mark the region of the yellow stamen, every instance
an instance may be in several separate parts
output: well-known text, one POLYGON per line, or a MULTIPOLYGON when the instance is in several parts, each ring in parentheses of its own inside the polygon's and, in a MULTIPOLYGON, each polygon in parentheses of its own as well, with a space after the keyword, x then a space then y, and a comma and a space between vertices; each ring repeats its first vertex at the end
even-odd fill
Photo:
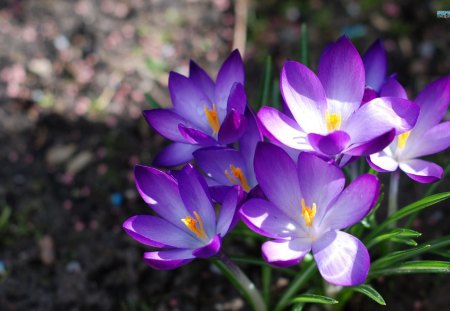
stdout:
POLYGON ((331 131, 339 130, 341 126, 341 113, 334 113, 330 114, 327 110, 326 113, 326 124, 328 132, 333 132, 331 131))
POLYGON ((302 210, 301 214, 305 221, 307 227, 312 227, 312 223, 314 220, 314 219, 316 212, 317 206, 316 208, 316 203, 313 203, 312 208, 308 207, 306 204, 304 199, 302 197, 301 202, 302 210))
POLYGON ((250 190, 250 187, 241 168, 237 167, 233 166, 235 165, 230 164, 231 175, 227 170, 225 170, 225 174, 230 181, 234 184, 239 185, 241 185, 243 189, 247 192, 250 190))
POLYGON ((196 211, 192 212, 194 213, 195 219, 190 216, 188 216, 184 218, 180 220, 186 225, 186 227, 200 238, 205 238, 206 236, 202 221, 199 215, 196 211))
POLYGON ((207 118, 209 124, 214 134, 217 134, 220 128, 220 125, 218 117, 216 105, 214 103, 213 105, 213 109, 211 110, 208 109, 206 105, 204 105, 204 111, 207 118))
POLYGON ((404 149, 409 136, 410 136, 411 131, 410 131, 403 133, 399 135, 398 136, 397 148, 400 149, 404 149))

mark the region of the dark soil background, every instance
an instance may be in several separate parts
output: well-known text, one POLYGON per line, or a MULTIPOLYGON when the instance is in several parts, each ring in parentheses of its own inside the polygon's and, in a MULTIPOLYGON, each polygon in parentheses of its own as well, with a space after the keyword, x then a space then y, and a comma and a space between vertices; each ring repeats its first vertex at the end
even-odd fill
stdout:
MULTIPOLYGON (((264 58, 270 52, 278 69, 286 58, 299 59, 300 25, 305 22, 309 27, 311 67, 316 68, 320 53, 326 44, 344 33, 348 34, 362 53, 378 37, 384 38, 389 58, 389 72, 396 72, 412 98, 429 82, 449 73, 450 19, 436 18, 436 10, 450 10, 450 1, 357 1, 345 0, 329 3, 322 0, 301 1, 199 0, 180 1, 172 0, 39 0, 1 0, 0 5, 0 250, 0 310, 249 310, 240 296, 207 261, 196 261, 186 267, 169 272, 155 271, 146 266, 141 259, 144 249, 121 230, 121 223, 131 215, 148 213, 148 209, 135 190, 132 172, 135 163, 148 164, 165 142, 145 124, 140 112, 151 107, 144 96, 149 92, 161 105, 170 106, 166 80, 171 69, 187 74, 189 58, 194 59, 214 75, 234 44, 241 47, 244 42, 248 93, 253 105, 259 97, 264 58), (243 8, 247 8, 247 41, 243 41, 242 31, 235 27, 243 8)), ((357 294, 344 309, 355 310, 450 310, 450 278, 442 275, 407 275, 380 279, 374 284, 389 304, 383 308, 357 294)), ((418 242, 450 234, 448 202, 428 211, 415 221, 414 228, 425 233, 418 242)), ((225 247, 229 253, 259 255, 259 244, 230 236, 225 247)), ((412 183, 403 176, 400 201, 404 205, 419 198, 428 187, 412 183)), ((286 284, 285 276, 274 274, 273 289, 276 295, 286 284)), ((445 167, 450 157, 448 151, 432 159, 445 167)), ((258 284, 260 268, 250 268, 249 274, 258 284)), ((436 191, 448 191, 450 182, 447 176, 436 191)))

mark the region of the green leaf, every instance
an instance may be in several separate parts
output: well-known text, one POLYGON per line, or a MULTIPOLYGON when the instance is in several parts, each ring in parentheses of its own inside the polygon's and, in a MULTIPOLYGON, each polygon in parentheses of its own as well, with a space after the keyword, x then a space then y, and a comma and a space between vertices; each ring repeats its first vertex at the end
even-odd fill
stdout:
POLYGON ((160 108, 161 108, 161 104, 160 106, 159 104, 149 93, 145 93, 145 97, 147 101, 151 106, 151 107, 155 109, 160 108))
POLYGON ((270 55, 266 56, 264 74, 263 85, 262 90, 260 98, 260 105, 259 107, 267 106, 269 101, 269 96, 271 87, 272 69, 272 59, 270 55))
POLYGON ((339 302, 338 301, 332 298, 325 296, 313 294, 303 294, 299 296, 298 296, 291 300, 289 304, 300 303, 310 303, 329 304, 336 304, 339 302))
POLYGON ((390 268, 377 269, 370 272, 369 276, 373 278, 382 275, 402 274, 423 273, 450 273, 450 262, 442 261, 412 261, 410 262, 406 262, 399 264, 394 267, 390 268))
POLYGON ((398 237, 393 237, 391 240, 391 241, 396 243, 405 244, 411 246, 416 246, 418 245, 416 241, 412 239, 408 238, 398 237))
POLYGON ((361 293, 367 296, 376 302, 381 305, 386 305, 386 304, 382 296, 370 285, 366 284, 362 284, 351 288, 353 289, 353 290, 361 293))
POLYGON ((370 248, 379 243, 385 240, 392 240, 396 238, 404 238, 417 237, 422 236, 420 232, 409 229, 403 228, 393 228, 387 232, 376 237, 366 244, 367 248, 370 248))
POLYGON ((9 206, 5 206, 2 210, 1 214, 0 215, 0 232, 1 232, 5 231, 8 225, 12 210, 11 209, 9 206))
POLYGON ((309 67, 309 45, 308 32, 307 25, 302 23, 301 28, 300 47, 300 60, 305 66, 309 67))

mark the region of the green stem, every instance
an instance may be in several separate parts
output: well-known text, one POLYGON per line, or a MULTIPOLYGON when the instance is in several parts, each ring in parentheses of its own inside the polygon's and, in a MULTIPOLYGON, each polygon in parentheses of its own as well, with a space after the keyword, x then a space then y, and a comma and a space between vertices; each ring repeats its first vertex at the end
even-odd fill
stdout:
POLYGON ((302 286, 313 276, 316 271, 316 265, 314 261, 307 267, 305 271, 297 276, 291 283, 278 302, 273 311, 280 311, 289 304, 289 302, 302 286))
POLYGON ((272 275, 272 268, 269 266, 263 266, 262 269, 262 292, 265 303, 265 304, 269 309, 270 305, 270 291, 272 275))
MULTIPOLYGON (((387 216, 388 218, 392 215, 398 210, 398 191, 399 189, 400 173, 398 169, 391 174, 389 189, 388 214, 387 216)), ((396 222, 395 222, 390 225, 391 228, 396 226, 396 222)))
POLYGON ((255 286, 242 271, 238 266, 225 255, 221 251, 212 261, 229 280, 242 294, 247 301, 252 307, 254 311, 267 311, 266 306, 260 293, 255 286))

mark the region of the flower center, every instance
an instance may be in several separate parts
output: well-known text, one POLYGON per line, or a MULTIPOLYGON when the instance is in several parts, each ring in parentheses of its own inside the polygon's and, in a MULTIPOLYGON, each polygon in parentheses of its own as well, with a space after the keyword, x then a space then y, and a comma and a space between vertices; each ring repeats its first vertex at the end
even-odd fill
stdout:
POLYGON ((213 106, 212 110, 208 109, 206 105, 204 105, 204 111, 207 118, 209 124, 214 134, 217 134, 220 128, 220 125, 218 117, 216 105, 214 103, 213 106))
POLYGON ((331 132, 337 130, 339 130, 341 126, 341 113, 334 113, 330 114, 327 110, 326 113, 326 126, 328 131, 331 132))
POLYGON ((199 215, 196 211, 192 212, 194 213, 195 219, 190 216, 188 216, 180 220, 186 225, 186 226, 190 231, 197 235, 197 237, 201 238, 205 238, 206 236, 202 221, 199 215))
POLYGON ((312 208, 308 207, 306 204, 304 199, 302 197, 301 202, 302 209, 301 216, 304 218, 306 226, 308 227, 312 227, 312 224, 314 220, 314 218, 316 214, 316 210, 317 208, 316 203, 313 203, 312 208))
POLYGON ((250 189, 250 187, 241 168, 237 167, 233 166, 235 165, 230 164, 231 175, 227 170, 225 170, 225 174, 227 177, 233 184, 242 186, 242 187, 247 193, 250 189))
POLYGON ((406 145, 406 143, 410 135, 411 131, 409 131, 404 133, 398 135, 397 147, 399 149, 404 149, 406 145))

